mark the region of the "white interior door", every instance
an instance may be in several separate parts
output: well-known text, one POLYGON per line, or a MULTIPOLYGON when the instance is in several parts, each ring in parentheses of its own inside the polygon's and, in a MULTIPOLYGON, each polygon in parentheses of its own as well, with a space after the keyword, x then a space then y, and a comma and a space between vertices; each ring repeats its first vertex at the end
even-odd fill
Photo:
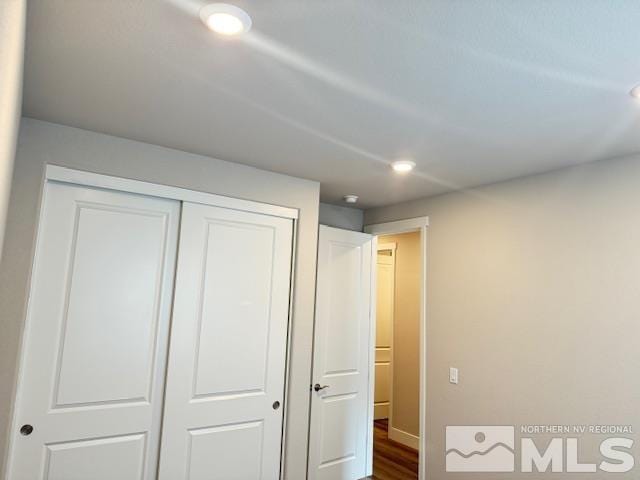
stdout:
POLYGON ((376 308, 376 335, 375 358, 375 384, 374 407, 374 419, 388 419, 390 414, 392 379, 392 339, 394 308, 395 276, 395 244, 379 245, 377 249, 376 308))
POLYGON ((367 234, 320 226, 319 239, 314 353, 310 435, 309 480, 355 480, 366 476, 368 432, 370 428, 368 420, 372 406, 369 402, 371 336, 371 297, 372 237, 367 234))
POLYGON ((111 191, 100 190, 50 182, 46 186, 39 230, 22 361, 8 478, 12 480, 135 480, 156 478, 156 471, 167 341, 179 219, 179 202, 111 191))
POLYGON ((183 209, 166 393, 159 480, 277 480, 280 475, 280 466, 290 286, 293 222, 289 219, 195 204, 185 203, 183 209))

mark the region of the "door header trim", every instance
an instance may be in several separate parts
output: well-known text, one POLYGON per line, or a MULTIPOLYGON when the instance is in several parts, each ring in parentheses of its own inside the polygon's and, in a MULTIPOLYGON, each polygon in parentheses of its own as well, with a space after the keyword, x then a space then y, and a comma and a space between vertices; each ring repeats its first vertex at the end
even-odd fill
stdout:
POLYGON ((291 219, 297 219, 299 215, 299 209, 263 203, 220 195, 142 181, 78 170, 60 166, 47 164, 45 175, 47 181, 54 181, 128 192, 157 197, 203 204, 291 219))
POLYGON ((429 217, 419 217, 403 220, 367 225, 364 228, 364 232, 375 235, 396 234, 406 233, 416 231, 421 231, 421 229, 429 226, 429 217))

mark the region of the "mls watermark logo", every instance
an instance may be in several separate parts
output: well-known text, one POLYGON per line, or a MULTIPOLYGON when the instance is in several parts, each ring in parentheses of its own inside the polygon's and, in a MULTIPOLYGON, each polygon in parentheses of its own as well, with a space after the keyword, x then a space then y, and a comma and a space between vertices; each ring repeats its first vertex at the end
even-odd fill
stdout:
MULTIPOLYGON (((520 436, 518 444, 520 461, 518 472, 529 473, 594 473, 598 472, 613 473, 627 473, 635 467, 635 460, 632 453, 634 441, 630 436, 634 434, 632 426, 626 425, 526 425, 520 427, 520 436), (582 452, 579 446, 584 435, 596 436, 600 440, 598 450, 593 452, 594 441, 587 442, 593 451, 582 452), (587 462, 581 459, 585 455, 592 461, 587 462), (536 440, 533 436, 545 436, 536 440)), ((511 473, 516 471, 516 429, 512 426, 447 426, 446 431, 446 472, 474 472, 511 473)))
POLYGON ((515 472, 515 428, 511 426, 447 426, 446 431, 446 472, 515 472))

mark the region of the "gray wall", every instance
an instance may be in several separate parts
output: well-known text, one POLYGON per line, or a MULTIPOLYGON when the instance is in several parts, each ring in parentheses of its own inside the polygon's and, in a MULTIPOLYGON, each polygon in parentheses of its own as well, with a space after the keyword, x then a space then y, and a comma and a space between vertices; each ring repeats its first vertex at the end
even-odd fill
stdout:
POLYGON ((356 231, 362 231, 363 227, 363 223, 364 211, 359 209, 333 205, 324 203, 320 203, 319 218, 319 223, 325 225, 338 228, 356 231))
POLYGON ((296 208, 300 211, 297 242, 291 365, 288 415, 286 479, 299 480, 306 475, 306 457, 315 285, 319 192, 319 183, 277 174, 201 156, 39 121, 24 119, 21 126, 7 224, 5 254, 0 265, 0 452, 0 459, 5 458, 11 407, 14 393, 16 364, 23 326, 45 163, 50 163, 100 173, 186 188, 296 208))
POLYGON ((0 5, 0 256, 1 258, 6 219, 6 215, 9 199, 15 148, 19 124, 22 99, 22 79, 24 48, 26 0, 1 0, 0 5))
MULTIPOLYGON (((494 474, 444 474, 444 438, 446 425, 611 424, 630 424, 640 433, 640 156, 632 158, 601 162, 497 184, 468 192, 455 193, 366 211, 365 224, 429 215, 428 237, 427 318, 428 377, 427 390, 428 479, 496 479, 494 474), (448 384, 448 366, 460 368, 460 385, 448 384)), ((602 436, 585 436, 580 461, 600 461, 597 448, 602 436)), ((550 474, 508 474, 508 478, 553 479, 568 475, 550 474)), ((636 464, 640 463, 639 433, 633 435, 636 464)), ((609 478, 601 473, 578 478, 609 478)), ((638 475, 616 475, 627 480, 638 475)))

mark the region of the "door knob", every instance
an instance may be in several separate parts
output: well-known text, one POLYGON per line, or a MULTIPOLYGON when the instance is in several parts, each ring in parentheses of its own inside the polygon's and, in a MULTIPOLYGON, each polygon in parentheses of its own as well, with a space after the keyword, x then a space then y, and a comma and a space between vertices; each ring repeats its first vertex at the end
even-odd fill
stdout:
POLYGON ((323 385, 321 386, 320 384, 316 383, 313 388, 314 388, 315 392, 318 392, 327 388, 329 388, 329 385, 323 385))
POLYGON ((34 429, 32 425, 26 424, 20 428, 20 432, 23 436, 27 436, 31 434, 32 433, 34 429))
POLYGON ((274 401, 276 402, 273 402, 272 407, 275 411, 276 410, 280 407, 280 403, 279 401, 274 401))

